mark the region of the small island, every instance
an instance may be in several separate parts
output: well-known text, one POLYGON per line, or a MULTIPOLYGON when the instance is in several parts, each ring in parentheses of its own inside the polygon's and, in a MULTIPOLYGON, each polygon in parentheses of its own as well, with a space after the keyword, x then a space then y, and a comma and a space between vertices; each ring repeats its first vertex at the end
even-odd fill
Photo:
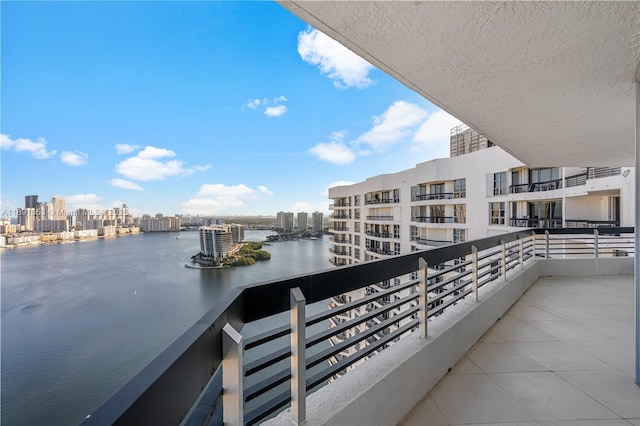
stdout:
POLYGON ((258 242, 249 242, 245 243, 241 243, 237 249, 231 252, 227 256, 221 257, 206 256, 202 251, 191 257, 192 262, 205 267, 215 267, 220 268, 232 266, 245 266, 255 264, 256 261, 264 260, 268 260, 272 257, 268 251, 262 250, 262 243, 258 242))
POLYGON ((200 252, 190 258, 194 265, 185 264, 186 267, 195 269, 206 268, 222 268, 234 266, 242 266, 251 265, 260 260, 269 260, 272 254, 262 249, 262 242, 241 242, 244 238, 244 227, 237 225, 214 225, 212 226, 202 226, 198 229, 200 242, 200 252))

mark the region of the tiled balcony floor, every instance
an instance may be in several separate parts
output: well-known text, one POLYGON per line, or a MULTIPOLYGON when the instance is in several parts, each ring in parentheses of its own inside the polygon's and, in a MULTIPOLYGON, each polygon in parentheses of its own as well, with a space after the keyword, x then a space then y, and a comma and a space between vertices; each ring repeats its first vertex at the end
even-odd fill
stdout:
POLYGON ((426 425, 610 426, 640 425, 640 388, 633 382, 634 340, 634 300, 633 277, 628 276, 556 277, 541 278, 528 291, 418 404, 402 422, 401 426, 426 425))

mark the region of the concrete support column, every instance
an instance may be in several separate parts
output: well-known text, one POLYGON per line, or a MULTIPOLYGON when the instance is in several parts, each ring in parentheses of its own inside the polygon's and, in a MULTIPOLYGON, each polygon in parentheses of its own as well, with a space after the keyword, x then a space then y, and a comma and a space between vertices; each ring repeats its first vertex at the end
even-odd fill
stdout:
POLYGON ((635 383, 640 385, 640 250, 639 252, 640 244, 640 68, 638 72, 635 90, 636 94, 635 121, 635 186, 634 190, 635 200, 634 227, 635 225, 635 246, 634 269, 635 299, 635 383))

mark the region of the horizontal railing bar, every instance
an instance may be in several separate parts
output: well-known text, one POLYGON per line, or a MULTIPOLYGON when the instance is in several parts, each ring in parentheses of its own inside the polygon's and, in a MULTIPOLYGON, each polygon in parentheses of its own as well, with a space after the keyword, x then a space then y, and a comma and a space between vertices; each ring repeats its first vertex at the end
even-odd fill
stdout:
POLYGON ((498 265, 485 271, 481 273, 479 273, 477 279, 480 280, 480 279, 485 277, 485 276, 497 273, 499 270, 500 272, 501 267, 502 266, 498 265))
POLYGON ((247 426, 251 426, 259 422, 266 417, 287 405, 291 400, 291 391, 285 391, 272 398, 250 412, 245 414, 245 423, 247 426))
POLYGON ((471 274, 472 270, 471 271, 470 269, 463 272, 458 273, 458 275, 449 278, 443 281, 428 287, 427 292, 433 292, 438 289, 455 281, 463 278, 471 274))
POLYGON ((291 373, 288 367, 274 374, 255 384, 244 389, 244 399, 246 403, 254 399, 272 389, 288 381, 291 377, 291 373))
MULTIPOLYGON (((411 280, 396 286, 392 286, 385 290, 345 304, 339 307, 333 308, 328 311, 323 311, 307 318, 306 322, 307 326, 310 326, 333 317, 352 310, 356 308, 367 304, 373 301, 406 289, 418 284, 418 280, 411 280)), ((372 283, 368 285, 374 285, 378 283, 372 283)))
POLYGON ((432 297, 427 300, 427 303, 432 303, 436 301, 444 299, 447 296, 457 291, 464 291, 463 289, 471 283, 471 280, 467 280, 469 281, 464 281, 453 287, 441 293, 437 293, 435 294, 437 295, 432 297))
POLYGON ((290 347, 286 347, 278 350, 262 357, 259 359, 245 365, 244 377, 248 377, 260 371, 281 361, 290 357, 291 353, 290 347))
POLYGON ((221 398, 223 389, 222 376, 222 368, 218 368, 205 388, 193 410, 190 414, 187 420, 183 422, 183 426, 200 426, 204 424, 208 424, 210 419, 212 419, 217 415, 216 412, 221 415, 222 413, 222 402, 221 398))
POLYGON ((429 278, 434 278, 446 274, 462 267, 465 267, 471 264, 472 262, 471 260, 467 260, 461 263, 450 267, 446 269, 440 270, 436 272, 429 272, 429 278))
MULTIPOLYGON (((464 298, 468 295, 472 293, 472 289, 469 288, 454 298, 442 303, 442 304, 429 310, 428 313, 428 317, 434 316, 439 312, 445 309, 452 304, 456 303, 464 298)), ((471 282, 469 281, 467 285, 471 282)))
POLYGON ((307 369, 311 368, 352 346, 373 336, 391 325, 408 317, 418 312, 419 306, 415 306, 401 313, 403 314, 395 316, 386 321, 369 328, 353 337, 345 340, 334 346, 325 349, 307 359, 307 369))
POLYGON ((415 319, 410 322, 400 327, 382 338, 367 346, 353 355, 339 361, 330 368, 320 373, 319 373, 307 380, 307 390, 314 387, 355 363, 361 359, 369 355, 374 352, 382 346, 386 344, 415 327, 419 324, 419 320, 415 319))
POLYGON ((491 257, 499 255, 501 253, 501 249, 500 249, 487 253, 483 253, 483 254, 478 256, 478 261, 480 261, 488 258, 491 257))
POLYGON ((256 347, 268 342, 287 335, 291 332, 289 323, 275 328, 245 339, 244 348, 246 350, 256 347))
POLYGON ((398 306, 400 306, 418 298, 420 294, 416 293, 383 306, 384 307, 379 308, 358 316, 333 328, 320 332, 308 339, 306 345, 309 347, 340 333, 359 324, 367 322, 367 321, 376 317, 383 313, 391 310, 398 306))

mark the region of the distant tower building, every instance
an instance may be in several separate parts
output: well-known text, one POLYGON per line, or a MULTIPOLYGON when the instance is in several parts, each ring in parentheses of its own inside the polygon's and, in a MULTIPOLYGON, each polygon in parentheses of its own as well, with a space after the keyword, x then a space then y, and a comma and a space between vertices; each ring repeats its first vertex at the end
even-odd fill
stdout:
POLYGON ((33 231, 35 228, 36 212, 36 208, 26 208, 24 209, 19 209, 18 214, 18 221, 19 225, 24 226, 24 231, 33 231))
POLYGON ((450 134, 450 156, 453 157, 476 151, 490 147, 494 145, 487 137, 479 133, 473 129, 463 124, 461 124, 451 129, 450 134))
POLYGON ((245 226, 243 225, 235 224, 231 224, 230 227, 232 234, 232 239, 233 243, 243 242, 244 240, 244 236, 245 226))
POLYGON ((304 212, 299 212, 297 215, 297 227, 299 232, 303 232, 307 230, 308 226, 308 213, 304 212))
POLYGON ((312 232, 316 233, 318 232, 322 232, 323 230, 323 214, 324 213, 317 211, 312 214, 312 232))
POLYGON ((48 216, 53 220, 67 220, 66 203, 66 199, 59 197, 53 197, 51 201, 52 209, 48 216))
POLYGON ((293 212, 284 212, 282 211, 277 213, 277 217, 276 226, 277 229, 281 229, 285 232, 291 232, 293 229, 293 212))
POLYGON ((35 209, 37 208, 38 200, 38 195, 28 195, 26 196, 25 197, 25 208, 27 209, 31 208, 35 209))
POLYGON ((214 258, 221 258, 227 255, 232 250, 233 244, 233 236, 229 227, 217 226, 203 226, 199 228, 200 248, 202 253, 206 256, 214 258))

